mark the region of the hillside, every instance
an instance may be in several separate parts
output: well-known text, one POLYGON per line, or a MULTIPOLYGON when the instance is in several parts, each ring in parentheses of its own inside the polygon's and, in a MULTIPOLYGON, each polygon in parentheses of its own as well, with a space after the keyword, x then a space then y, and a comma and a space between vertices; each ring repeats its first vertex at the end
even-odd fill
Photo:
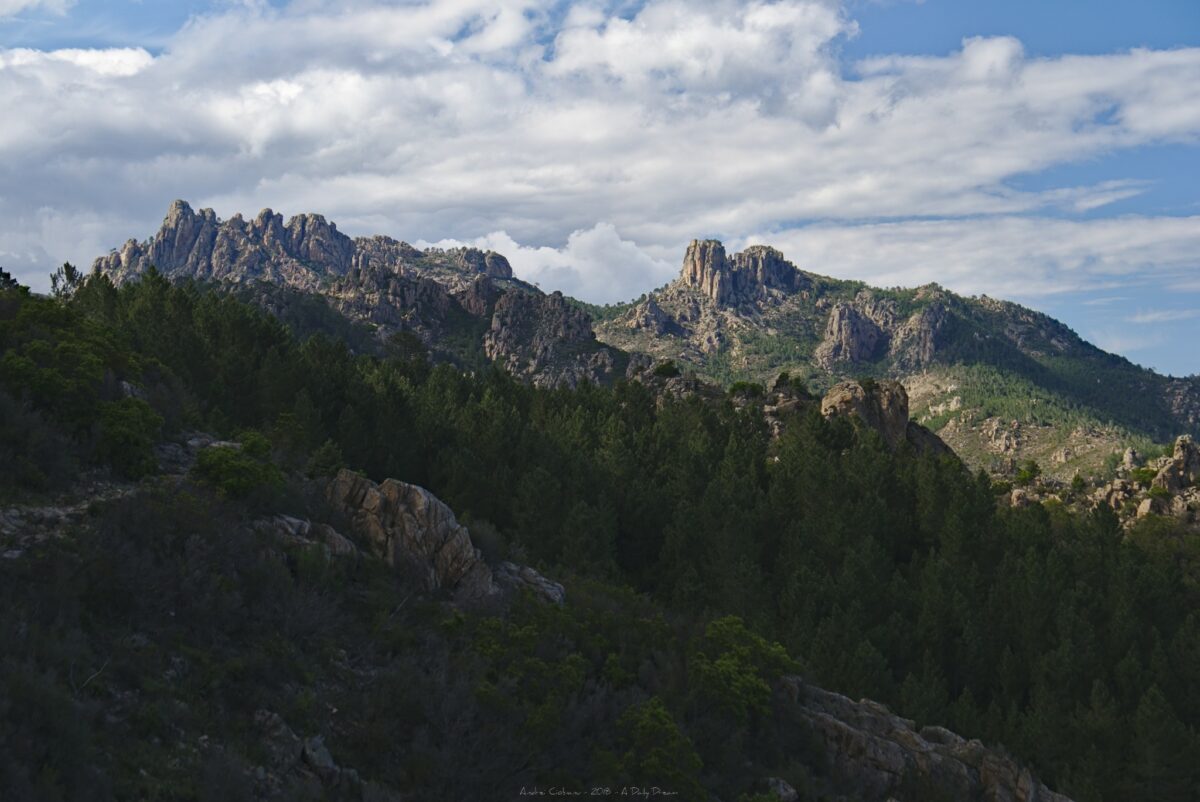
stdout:
POLYGON ((1077 800, 1194 799, 1199 704, 1196 535, 1164 515, 1140 519, 1126 532, 1111 511, 1076 514, 1060 506, 998 504, 994 486, 936 449, 909 449, 900 385, 883 381, 822 400, 784 383, 770 391, 778 432, 754 392, 672 393, 682 375, 552 390, 517 381, 500 369, 470 375, 412 352, 358 355, 322 333, 306 339, 237 297, 149 272, 116 288, 102 274, 80 281, 66 298, 39 298, 20 288, 0 290, 0 602, 0 790, 6 799, 373 800, 515 799, 523 787, 661 788, 695 800, 1056 800, 1040 781, 1077 800), (822 408, 843 404, 878 422, 880 432, 822 408))
POLYGON ((1177 379, 1162 376, 1087 343, 1059 321, 1016 304, 984 297, 964 298, 933 284, 913 289, 879 289, 801 271, 774 249, 759 245, 728 257, 719 241, 695 241, 687 250, 679 278, 596 326, 598 339, 620 348, 671 359, 717 382, 768 381, 784 370, 820 390, 847 376, 900 378, 909 389, 915 416, 933 429, 971 463, 1000 473, 1031 457, 1060 478, 1098 472, 1106 460, 1131 443, 1145 451, 1180 434, 1200 430, 1200 377, 1177 379))

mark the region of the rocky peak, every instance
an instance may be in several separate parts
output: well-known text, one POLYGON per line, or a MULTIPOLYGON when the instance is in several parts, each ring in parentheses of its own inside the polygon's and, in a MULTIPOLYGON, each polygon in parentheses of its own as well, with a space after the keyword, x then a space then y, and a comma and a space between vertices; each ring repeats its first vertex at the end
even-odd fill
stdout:
POLYGON ((297 215, 284 224, 282 216, 266 208, 248 222, 239 213, 222 223, 212 209, 193 210, 184 200, 172 202, 158 232, 143 244, 131 240, 119 251, 97 260, 95 266, 119 282, 141 274, 152 264, 167 275, 242 282, 263 279, 280 280, 302 289, 313 289, 324 275, 344 276, 351 268, 355 252, 354 243, 321 215, 309 214, 297 215))
POLYGON ((766 300, 771 289, 783 293, 793 292, 807 283, 800 271, 773 248, 761 245, 752 246, 730 258, 726 254, 723 244, 716 240, 693 240, 685 254, 679 280, 684 284, 698 289, 716 305, 736 305, 740 303, 766 300))

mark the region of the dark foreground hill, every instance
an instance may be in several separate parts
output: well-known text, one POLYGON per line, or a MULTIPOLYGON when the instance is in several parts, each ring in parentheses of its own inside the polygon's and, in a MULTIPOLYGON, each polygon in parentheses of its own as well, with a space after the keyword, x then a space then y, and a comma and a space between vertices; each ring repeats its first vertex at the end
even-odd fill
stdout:
MULTIPOLYGON (((688 379, 655 368, 635 380, 552 389, 514 380, 508 372, 435 365, 411 340, 362 354, 327 333, 304 339, 254 304, 150 271, 115 288, 103 275, 69 283, 65 298, 38 298, 21 289, 0 289, 0 793, 4 799, 317 799, 506 800, 532 789, 661 788, 688 800, 818 800, 1055 799, 1034 778, 1077 800, 1193 800, 1200 785, 1200 570, 1195 536, 1154 515, 1124 530, 1110 510, 1076 513, 1062 505, 1000 506, 991 482, 945 454, 831 415, 802 386, 776 385, 769 414, 753 390, 677 392, 688 379)), ((318 305, 307 310, 312 330, 337 333, 341 317, 318 305)))

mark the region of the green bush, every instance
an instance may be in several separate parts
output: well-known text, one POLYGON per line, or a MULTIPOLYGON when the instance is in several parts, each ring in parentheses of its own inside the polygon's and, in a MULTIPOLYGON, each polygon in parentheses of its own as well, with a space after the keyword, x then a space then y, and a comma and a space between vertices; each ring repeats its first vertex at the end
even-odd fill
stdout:
POLYGON ((100 428, 97 449, 98 457, 112 466, 117 471, 128 478, 139 478, 154 471, 156 467, 153 446, 159 434, 163 420, 144 400, 128 397, 117 401, 100 403, 100 428))
POLYGON ((192 474, 200 481, 216 489, 221 495, 233 498, 244 498, 261 491, 276 491, 283 486, 283 475, 279 468, 270 461, 270 445, 264 436, 257 432, 248 432, 239 437, 240 445, 212 446, 200 452, 192 474))
POLYGON ((1151 468, 1144 467, 1133 469, 1130 474, 1133 481, 1142 487, 1149 487, 1157 474, 1155 470, 1151 468))
POLYGON ((658 377, 671 378, 681 375, 680 369, 673 360, 666 360, 656 366, 652 374, 658 377))
POLYGON ((1034 482, 1041 474, 1041 469, 1037 462, 1031 459, 1026 461, 1019 467, 1014 480, 1017 485, 1023 487, 1028 486, 1034 482))
POLYGON ((311 478, 333 477, 340 470, 346 466, 340 447, 331 439, 327 439, 323 445, 313 452, 307 464, 306 473, 311 478))
POLYGON ((763 385, 758 383, 743 381, 733 382, 729 389, 730 395, 745 395, 753 397, 760 397, 765 395, 765 389, 763 385))

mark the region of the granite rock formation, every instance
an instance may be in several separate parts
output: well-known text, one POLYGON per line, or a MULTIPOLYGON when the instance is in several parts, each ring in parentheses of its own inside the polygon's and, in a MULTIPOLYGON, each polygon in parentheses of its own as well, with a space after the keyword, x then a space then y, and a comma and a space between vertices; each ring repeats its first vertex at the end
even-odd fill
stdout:
POLYGON ((497 252, 468 248, 422 250, 386 236, 349 238, 319 215, 299 215, 285 222, 281 216, 267 209, 248 222, 239 215, 222 222, 211 209, 194 211, 185 201, 173 202, 159 231, 145 242, 128 241, 122 248, 96 260, 94 267, 118 283, 137 277, 153 266, 169 278, 218 282, 243 288, 254 301, 276 313, 291 300, 286 292, 318 294, 349 319, 369 324, 382 342, 399 330, 417 334, 435 359, 473 365, 481 358, 498 360, 520 377, 544 386, 608 381, 622 358, 618 352, 595 341, 588 315, 558 296, 549 296, 514 278, 510 262, 497 252))
POLYGON ((1172 493, 1179 493, 1196 485, 1200 478, 1200 448, 1191 436, 1185 435, 1177 438, 1172 457, 1152 480, 1152 486, 1164 489, 1172 493))
POLYGON ((392 566, 412 571, 427 592, 447 591, 459 602, 475 603, 493 599, 518 588, 526 588, 547 601, 562 603, 566 595, 562 586, 547 579, 530 568, 503 563, 494 573, 472 542, 467 528, 458 523, 452 511, 427 489, 393 479, 377 484, 344 468, 328 485, 326 494, 333 507, 350 521, 354 533, 368 544, 372 552, 392 566))
POLYGON ((850 417, 879 433, 890 448, 897 448, 906 442, 923 453, 942 454, 952 453, 948 446, 935 434, 909 418, 908 395, 901 382, 890 380, 880 381, 848 381, 837 384, 822 398, 821 411, 825 417, 850 417))
POLYGON ((689 246, 684 258, 681 279, 684 284, 697 288, 715 304, 722 306, 765 300, 771 290, 783 293, 796 292, 807 284, 803 274, 778 251, 767 246, 752 246, 732 257, 727 257, 723 244, 715 240, 694 240, 689 246))
POLYGON ((828 772, 840 795, 864 802, 882 802, 896 798, 928 798, 998 802, 1071 802, 1068 798, 1047 788, 1027 769, 1007 755, 935 725, 917 729, 913 721, 892 714, 885 706, 870 700, 857 701, 808 684, 798 677, 788 676, 777 683, 776 706, 815 733, 824 744, 828 772))
POLYGON ((585 312, 569 303, 559 291, 548 295, 514 291, 505 294, 497 301, 489 330, 484 337, 484 352, 488 358, 498 362, 514 375, 526 378, 539 385, 558 385, 577 386, 581 381, 601 382, 613 377, 617 369, 615 354, 610 348, 596 348, 591 319, 585 312))

